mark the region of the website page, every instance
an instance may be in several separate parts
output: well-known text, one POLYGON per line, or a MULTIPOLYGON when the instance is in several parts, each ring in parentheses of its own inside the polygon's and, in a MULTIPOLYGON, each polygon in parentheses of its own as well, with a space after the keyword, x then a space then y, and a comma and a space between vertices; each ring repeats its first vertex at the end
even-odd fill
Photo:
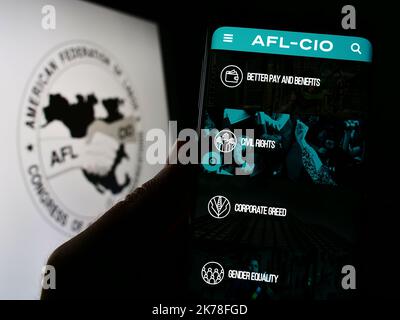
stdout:
POLYGON ((255 301, 287 299, 332 299, 352 298, 355 293, 342 289, 342 266, 357 264, 359 244, 358 227, 364 211, 368 142, 367 138, 370 68, 372 50, 369 41, 363 38, 257 29, 222 27, 212 33, 205 69, 205 78, 202 96, 200 126, 202 137, 210 140, 210 148, 201 153, 202 162, 198 182, 196 210, 193 220, 193 262, 190 287, 193 297, 205 299, 255 301))

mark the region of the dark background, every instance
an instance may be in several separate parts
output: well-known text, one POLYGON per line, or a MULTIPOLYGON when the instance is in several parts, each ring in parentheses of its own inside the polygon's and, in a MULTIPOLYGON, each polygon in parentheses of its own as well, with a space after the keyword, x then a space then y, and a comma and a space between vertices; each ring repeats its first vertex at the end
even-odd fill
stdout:
POLYGON ((381 1, 361 2, 322 1, 318 2, 300 1, 293 3, 281 0, 277 1, 187 1, 183 3, 167 1, 129 1, 124 2, 97 0, 92 2, 130 14, 152 20, 159 24, 164 58, 164 65, 171 120, 178 120, 179 128, 190 127, 195 128, 197 121, 199 83, 207 26, 214 23, 227 25, 307 32, 360 36, 366 37, 372 42, 373 48, 372 81, 370 87, 364 89, 371 93, 369 145, 367 182, 369 191, 366 200, 365 218, 359 223, 362 234, 362 250, 363 262, 357 270, 357 286, 362 296, 391 298, 398 297, 399 264, 398 260, 398 229, 397 225, 398 171, 399 152, 398 143, 399 114, 397 65, 400 59, 396 46, 399 19, 393 4, 389 5, 381 1), (357 21, 356 30, 343 30, 341 26, 341 8, 347 4, 355 5, 357 21))

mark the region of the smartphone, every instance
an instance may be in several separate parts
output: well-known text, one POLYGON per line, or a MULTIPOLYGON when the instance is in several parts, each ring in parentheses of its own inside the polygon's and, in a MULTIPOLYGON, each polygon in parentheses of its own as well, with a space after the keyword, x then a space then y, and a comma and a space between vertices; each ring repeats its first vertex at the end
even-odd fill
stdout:
POLYGON ((368 39, 357 37, 224 26, 209 29, 203 66, 199 104, 199 134, 202 141, 195 210, 192 219, 192 266, 189 286, 192 298, 225 301, 262 301, 286 299, 338 299, 355 298, 358 290, 353 290, 360 249, 359 224, 365 208, 366 175, 368 147, 367 135, 372 47, 368 39))

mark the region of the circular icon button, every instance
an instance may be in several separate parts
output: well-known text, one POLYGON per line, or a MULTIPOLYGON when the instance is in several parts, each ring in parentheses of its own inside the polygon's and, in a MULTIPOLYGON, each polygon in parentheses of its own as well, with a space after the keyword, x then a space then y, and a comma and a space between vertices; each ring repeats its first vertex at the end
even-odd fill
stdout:
POLYGON ((214 142, 215 147, 221 152, 226 153, 230 152, 235 149, 235 148, 237 144, 237 139, 234 133, 229 130, 225 129, 219 132, 215 137, 214 142))
POLYGON ((226 197, 219 195, 215 196, 209 200, 208 205, 208 211, 212 217, 219 219, 225 218, 230 212, 231 208, 230 202, 226 197))
POLYGON ((224 276, 224 270, 221 264, 220 264, 216 262, 212 261, 207 263, 202 267, 201 274, 202 278, 206 283, 210 285, 214 285, 218 284, 223 280, 224 276))
POLYGON ((226 87, 230 88, 234 88, 240 85, 243 79, 243 75, 242 71, 238 66, 232 65, 227 65, 221 72, 220 77, 221 81, 226 87))

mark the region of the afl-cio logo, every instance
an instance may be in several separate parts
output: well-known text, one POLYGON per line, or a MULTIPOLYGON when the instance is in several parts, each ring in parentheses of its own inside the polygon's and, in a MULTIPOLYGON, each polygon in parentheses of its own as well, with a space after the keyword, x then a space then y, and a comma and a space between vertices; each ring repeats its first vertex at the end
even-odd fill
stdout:
POLYGON ((104 212, 136 186, 140 174, 142 142, 139 109, 134 95, 134 91, 120 64, 108 53, 94 44, 87 42, 70 42, 56 48, 42 60, 32 75, 24 94, 19 121, 19 149, 22 172, 28 189, 33 201, 46 220, 59 230, 69 235, 73 235, 87 227, 98 215, 104 212))

